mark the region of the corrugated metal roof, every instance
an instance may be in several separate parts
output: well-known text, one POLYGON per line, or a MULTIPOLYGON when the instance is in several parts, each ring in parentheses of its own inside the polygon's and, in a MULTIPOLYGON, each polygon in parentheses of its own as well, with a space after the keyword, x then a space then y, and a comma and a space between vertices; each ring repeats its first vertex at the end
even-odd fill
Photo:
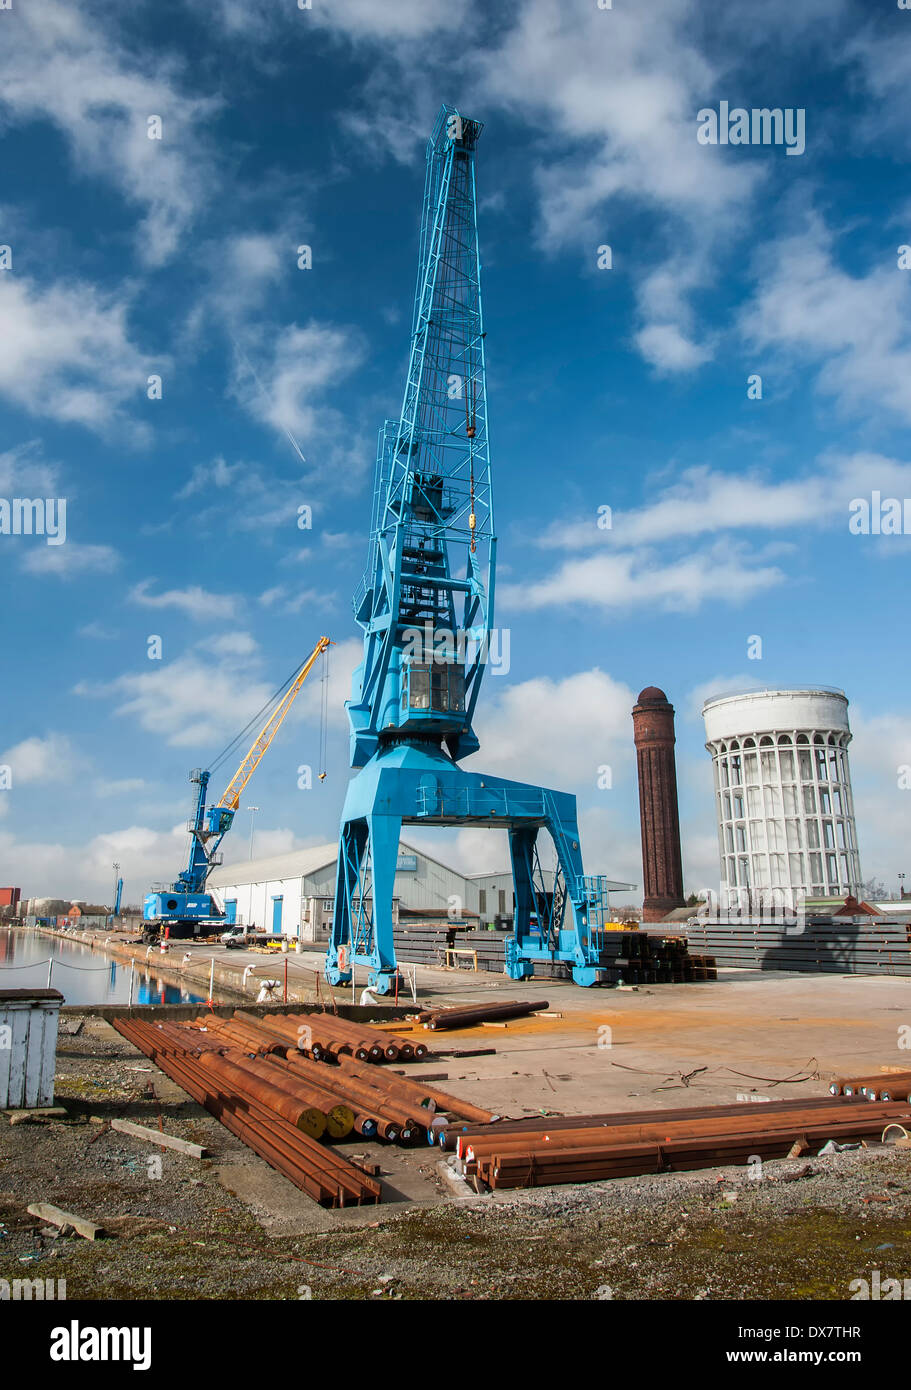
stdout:
MULTIPOLYGON (((272 880, 309 877, 337 864, 338 841, 333 841, 323 845, 291 851, 280 855, 259 859, 235 861, 221 866, 212 872, 208 880, 208 885, 215 888, 272 880)), ((464 878, 460 871, 430 855, 423 849, 409 843, 403 839, 400 843, 401 849, 418 855, 425 860, 438 865, 446 871, 464 878)))
POLYGON ((309 876, 336 863, 338 844, 334 841, 327 844, 292 851, 279 855, 258 859, 237 861, 223 865, 213 871, 208 880, 209 886, 218 887, 244 883, 309 876))
MULTIPOLYGON (((479 883, 487 879, 512 878, 512 871, 509 867, 489 872, 464 875, 468 881, 479 883)), ((606 883, 607 889, 611 892, 628 890, 633 891, 638 888, 638 884, 608 879, 606 883)), ((553 877, 553 870, 544 870, 545 876, 553 877)))

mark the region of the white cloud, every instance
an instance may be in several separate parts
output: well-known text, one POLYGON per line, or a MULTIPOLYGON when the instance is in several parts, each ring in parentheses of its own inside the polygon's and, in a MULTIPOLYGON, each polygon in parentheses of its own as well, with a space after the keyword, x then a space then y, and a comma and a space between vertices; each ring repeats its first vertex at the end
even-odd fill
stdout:
POLYGON ((729 545, 721 544, 675 560, 663 561, 644 551, 604 553, 565 561, 554 573, 534 583, 501 585, 500 598, 504 606, 525 610, 557 605, 582 604, 606 610, 656 605, 668 611, 695 611, 706 599, 737 602, 781 584, 787 577, 779 567, 760 563, 729 545))
POLYGON ((598 768, 603 764, 618 765, 632 755, 631 709, 635 701, 632 690, 597 668, 557 680, 541 677, 500 687, 504 678, 487 677, 485 694, 476 723, 482 749, 466 766, 471 769, 475 763, 492 773, 524 781, 597 793, 598 768), (542 730, 548 730, 548 738, 542 738, 542 730))
POLYGON ((129 593, 130 600, 144 607, 155 609, 175 609, 196 620, 205 621, 229 619, 235 617, 238 601, 235 596, 215 594, 197 585, 190 585, 183 589, 166 590, 159 594, 148 593, 153 580, 145 580, 134 586, 129 593))
POLYGON ((103 292, 82 280, 61 281, 39 287, 25 275, 0 275, 0 393, 16 405, 34 415, 83 426, 104 434, 121 418, 124 405, 144 392, 152 361, 132 341, 127 320, 130 303, 121 293, 103 292))
POLYGON ((733 530, 777 530, 829 521, 838 515, 847 526, 848 503, 869 477, 898 477, 903 466, 911 486, 911 468, 873 455, 859 454, 839 459, 831 458, 817 472, 794 478, 770 479, 755 471, 724 473, 702 465, 675 473, 675 481, 659 489, 650 483, 647 494, 655 499, 640 508, 613 511, 610 529, 601 529, 595 511, 589 519, 555 523, 540 539, 544 548, 628 547, 733 530))
POLYGON ((670 372, 693 369, 709 359, 712 354, 708 347, 699 345, 686 336, 676 323, 650 323, 635 334, 636 345, 643 357, 659 370, 670 372))
POLYGON ((236 656, 240 657, 249 656, 258 651, 259 645, 250 632, 236 631, 215 636, 199 644, 219 656, 236 656))
MULTIPOLYGON (((630 608, 643 603, 657 603, 669 610, 694 609, 709 598, 739 601, 783 583, 786 571, 771 561, 790 559, 798 544, 783 538, 788 530, 815 528, 841 529, 847 536, 851 501, 879 491, 883 497, 911 498, 911 464, 879 454, 860 451, 850 455, 826 455, 817 462, 816 469, 794 478, 770 479, 755 471, 725 473, 702 466, 685 470, 664 488, 649 484, 650 501, 641 507, 612 513, 610 529, 601 529, 598 509, 593 508, 589 517, 555 522, 537 542, 544 549, 572 552, 558 570, 530 585, 501 584, 500 599, 521 608, 582 601, 606 608, 630 608), (728 532, 770 531, 780 537, 755 550, 722 538, 728 532), (719 537, 713 546, 674 556, 667 544, 712 535, 719 537), (661 545, 660 560, 649 547, 661 545)), ((897 545, 897 537, 869 537, 882 554, 897 545)))
POLYGON ((324 436, 338 421, 337 413, 325 409, 324 397, 359 365, 363 355, 363 346, 354 331, 333 325, 311 321, 303 327, 293 324, 284 327, 271 337, 269 345, 253 355, 242 355, 235 369, 235 391, 241 403, 252 416, 280 432, 290 431, 305 444, 314 437, 324 436))
POLYGON ((175 495, 176 500, 183 501, 190 497, 199 497, 193 516, 197 528, 266 533, 283 531, 286 537, 299 542, 311 534, 298 529, 301 505, 312 505, 314 480, 321 470, 316 467, 292 476, 285 476, 252 462, 228 463, 223 456, 217 456, 210 462, 195 464, 186 482, 175 495))
POLYGON ((112 889, 112 862, 120 863, 125 885, 124 904, 138 905, 153 883, 172 879, 178 867, 187 857, 187 828, 184 822, 167 831, 158 831, 142 826, 130 826, 96 834, 84 842, 73 844, 26 840, 7 832, 0 832, 0 860, 15 864, 24 895, 57 897, 109 903, 112 889))
POLYGON ((223 491, 242 486, 250 471, 250 467, 245 463, 229 464, 222 456, 218 456, 209 463, 199 463, 194 466, 188 479, 175 495, 175 500, 182 501, 192 496, 208 493, 212 490, 223 491))
POLYGON ((7 498, 33 496, 54 497, 59 495, 59 467, 42 459, 40 441, 33 440, 0 453, 0 496, 7 498))
POLYGON ((288 592, 287 588, 282 585, 276 585, 271 587, 260 594, 258 600, 261 605, 268 608, 273 606, 278 603, 287 596, 288 592))
MULTIPOLYGON (((475 13, 474 4, 451 5, 447 0, 396 0, 392 3, 378 3, 374 0, 332 0, 332 4, 314 4, 312 8, 276 7, 273 0, 214 0, 214 8, 219 19, 229 33, 254 42, 274 37, 281 27, 281 35, 303 43, 314 29, 324 29, 341 38, 373 44, 418 40, 430 34, 472 24, 475 13)), ((192 0, 193 6, 201 9, 207 20, 211 21, 213 0, 192 0)))
POLYGON ((109 798, 134 794, 145 790, 149 785, 144 778, 122 778, 109 780, 101 779, 96 780, 94 787, 95 795, 101 798, 109 798))
POLYGON ((312 588, 293 591, 283 585, 276 585, 260 594, 258 602, 263 606, 285 614, 295 614, 307 609, 327 609, 333 603, 333 597, 312 588))
MULTIPOLYGON (((261 677, 261 660, 256 643, 246 634, 228 634, 225 642, 218 637, 201 645, 203 652, 194 649, 167 663, 149 663, 149 670, 125 673, 106 683, 79 682, 74 689, 80 696, 115 700, 115 715, 136 720, 141 728, 163 739, 169 746, 194 748, 197 761, 205 748, 213 756, 219 752, 218 745, 239 733, 269 702, 288 671, 274 672, 268 683, 261 677)), ((350 673, 360 659, 363 645, 353 638, 329 649, 328 719, 333 728, 340 728, 348 722, 343 706, 350 693, 350 673)), ((288 724, 320 724, 324 656, 308 676, 287 718, 288 724)), ((296 659, 301 662, 310 654, 308 648, 298 651, 296 659)), ((246 749, 243 739, 235 755, 238 761, 246 749)))
POLYGON ((698 340, 688 299, 691 292, 714 281, 720 247, 741 221, 763 175, 759 167, 725 158, 729 152, 697 144, 695 119, 706 95, 718 89, 721 71, 697 46, 699 7, 691 0, 655 0, 649 5, 600 10, 588 0, 524 0, 499 44, 480 56, 475 84, 478 104, 502 106, 527 118, 541 134, 542 163, 537 172, 541 242, 552 251, 578 247, 592 267, 599 244, 613 244, 617 218, 630 203, 660 215, 667 235, 659 270, 645 269, 628 253, 620 262, 637 277, 640 326, 636 344, 649 362, 665 371, 692 370, 711 355, 711 343, 698 340))
POLYGON ((202 126, 216 111, 218 102, 183 87, 179 64, 163 52, 160 45, 133 44, 129 52, 112 33, 116 10, 105 4, 82 4, 77 10, 59 0, 42 0, 41 6, 20 5, 5 30, 0 55, 0 106, 9 123, 50 121, 67 144, 78 170, 116 187, 128 202, 141 208, 144 216, 136 234, 139 254, 148 265, 159 266, 174 253, 197 210, 213 189, 212 157, 201 136, 202 126), (163 121, 163 139, 148 139, 148 117, 158 115, 163 121))
POLYGON ((66 781, 85 764, 84 758, 80 755, 66 736, 58 734, 50 734, 46 737, 32 736, 9 748, 0 755, 0 764, 10 767, 12 775, 12 789, 23 784, 60 783, 66 781))
POLYGON ((83 573, 110 573, 121 565, 121 557, 118 552, 108 545, 83 544, 67 540, 63 545, 33 544, 23 556, 21 569, 30 574, 40 575, 47 574, 68 578, 73 575, 83 573))
POLYGON ((740 327, 748 343, 759 349, 778 353, 784 361, 794 364, 810 362, 821 367, 815 383, 821 395, 834 397, 840 410, 850 409, 866 413, 885 408, 907 423, 911 418, 911 274, 897 267, 898 235, 894 246, 883 250, 883 259, 863 274, 851 274, 837 265, 834 254, 835 239, 819 218, 812 217, 806 230, 783 238, 765 248, 758 260, 756 293, 740 314, 740 327))
POLYGON ((124 674, 105 684, 77 683, 75 694, 119 700, 114 712, 119 716, 135 719, 141 727, 176 747, 212 748, 214 743, 234 734, 269 700, 272 690, 263 681, 250 675, 241 658, 226 656, 203 659, 191 652, 167 663, 151 663, 148 671, 124 674))

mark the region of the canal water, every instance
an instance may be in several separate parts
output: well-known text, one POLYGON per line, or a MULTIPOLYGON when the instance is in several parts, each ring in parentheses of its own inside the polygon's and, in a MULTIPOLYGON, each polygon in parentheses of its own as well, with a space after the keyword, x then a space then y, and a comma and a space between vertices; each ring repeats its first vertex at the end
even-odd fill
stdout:
MULTIPOLYGON (((87 944, 44 936, 31 929, 0 927, 0 989, 46 987, 50 968, 50 985, 62 993, 66 1004, 126 1004, 129 1000, 131 967, 106 958, 100 948, 93 951, 87 944)), ((202 1002, 205 996, 165 981, 136 962, 132 1002, 136 1004, 169 1004, 202 1002)))

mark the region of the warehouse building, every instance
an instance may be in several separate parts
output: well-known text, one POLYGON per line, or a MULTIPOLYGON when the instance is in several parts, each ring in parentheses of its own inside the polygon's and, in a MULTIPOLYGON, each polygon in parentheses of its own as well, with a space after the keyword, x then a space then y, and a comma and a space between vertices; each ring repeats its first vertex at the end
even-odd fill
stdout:
MULTIPOLYGON (((318 943, 328 939, 333 915, 338 845, 335 841, 312 848, 294 851, 282 855, 221 866, 211 874, 207 885, 223 899, 229 921, 318 943)), ((477 915, 477 891, 470 879, 404 841, 400 845, 394 891, 393 914, 395 923, 402 917, 454 915, 475 922, 477 915)))
MULTIPOLYGON (((333 917, 338 843, 334 842, 267 858, 238 862, 214 869, 207 886, 223 900, 229 921, 314 942, 328 941, 333 917)), ((460 921, 470 925, 512 926, 514 908, 512 870, 466 876, 422 850, 401 841, 394 889, 393 916, 394 924, 411 919, 460 921)), ((608 891, 632 891, 635 885, 609 879, 608 891)), ((554 871, 546 870, 543 875, 546 892, 553 892, 554 871)))
MULTIPOLYGON (((470 886, 467 900, 477 912, 481 925, 512 925, 514 912, 513 872, 509 868, 488 873, 469 875, 466 881, 470 886)), ((609 904, 611 894, 635 892, 637 884, 607 879, 606 884, 609 904)), ((545 892, 550 896, 554 891, 555 872, 550 869, 544 869, 541 876, 545 892)))

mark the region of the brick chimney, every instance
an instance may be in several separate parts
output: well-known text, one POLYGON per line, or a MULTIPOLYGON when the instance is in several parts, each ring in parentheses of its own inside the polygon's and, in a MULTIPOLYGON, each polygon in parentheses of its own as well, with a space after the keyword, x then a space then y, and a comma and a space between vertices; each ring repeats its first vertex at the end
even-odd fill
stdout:
POLYGON ((643 921, 658 922, 669 912, 684 905, 675 757, 674 710, 663 691, 655 687, 647 687, 642 691, 632 712, 638 771, 644 890, 643 921))

